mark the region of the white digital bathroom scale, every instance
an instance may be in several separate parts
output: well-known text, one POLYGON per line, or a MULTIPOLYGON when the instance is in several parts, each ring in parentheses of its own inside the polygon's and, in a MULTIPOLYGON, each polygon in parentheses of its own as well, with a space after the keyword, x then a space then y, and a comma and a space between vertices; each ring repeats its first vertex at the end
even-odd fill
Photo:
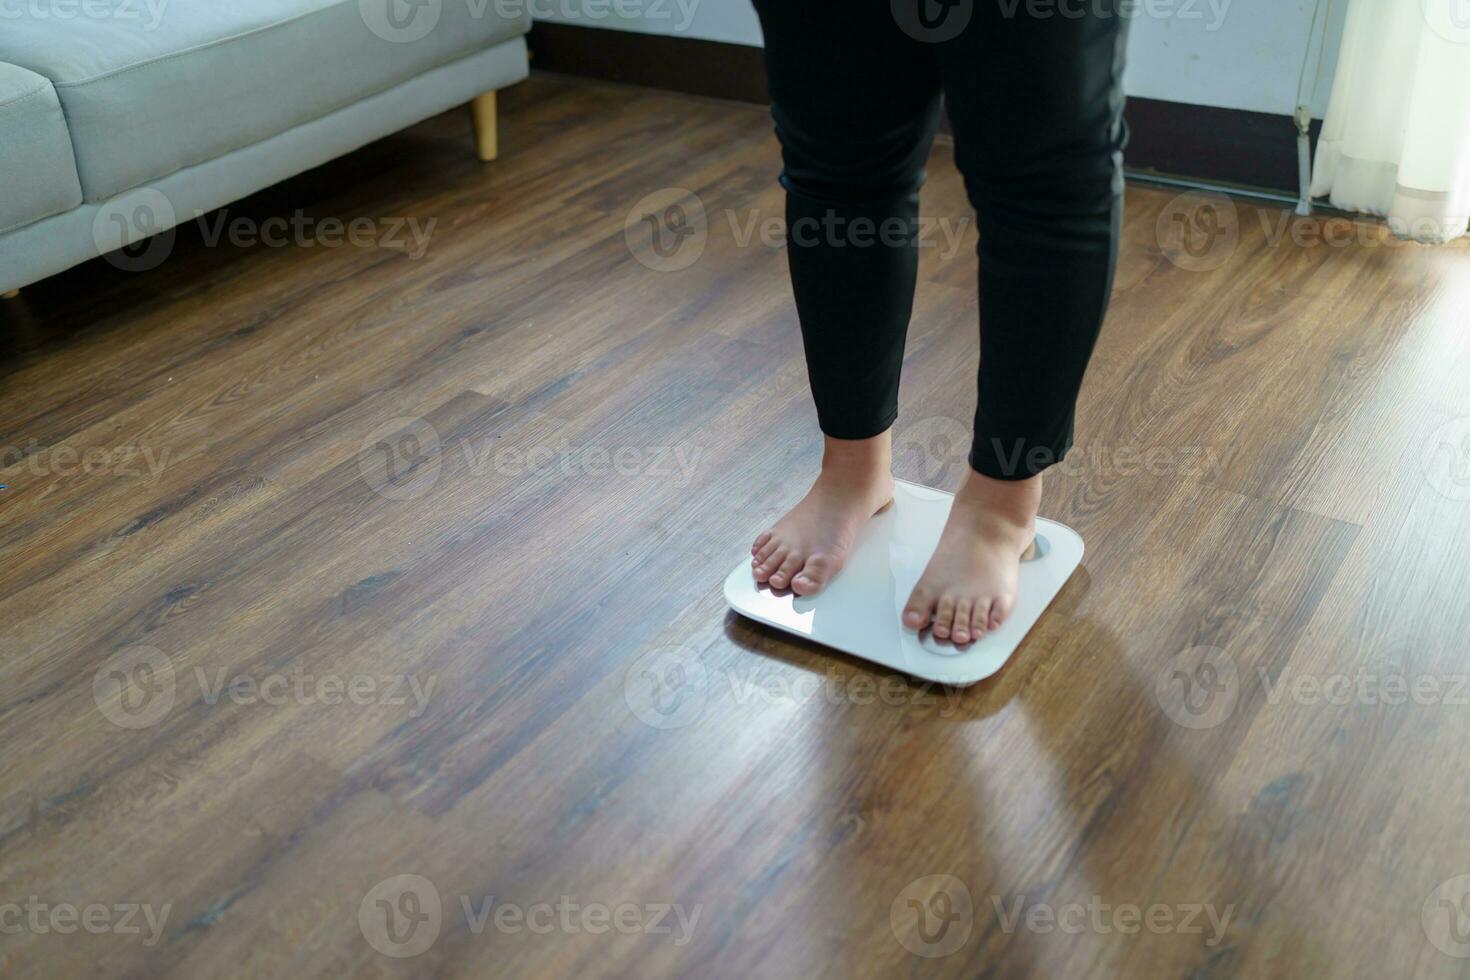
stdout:
POLYGON ((963 648, 904 627, 899 616, 937 545, 954 497, 951 493, 897 480, 893 505, 873 518, 860 533, 848 564, 823 591, 809 598, 755 583, 748 554, 724 581, 724 594, 730 607, 743 616, 849 654, 919 677, 956 686, 971 685, 997 672, 1016 649, 1080 563, 1083 553, 1082 537, 1062 524, 1038 518, 1035 555, 1021 564, 1018 603, 1004 625, 963 648))

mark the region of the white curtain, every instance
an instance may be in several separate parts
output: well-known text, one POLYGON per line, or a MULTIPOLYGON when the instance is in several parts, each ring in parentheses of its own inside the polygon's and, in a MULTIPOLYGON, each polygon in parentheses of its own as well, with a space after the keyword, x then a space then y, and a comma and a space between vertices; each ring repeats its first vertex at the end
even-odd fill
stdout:
POLYGON ((1327 113, 1316 154, 1311 189, 1312 197, 1327 195, 1333 206, 1385 216, 1396 235, 1429 243, 1441 243, 1465 235, 1470 221, 1470 0, 1349 0, 1340 53, 1327 113))

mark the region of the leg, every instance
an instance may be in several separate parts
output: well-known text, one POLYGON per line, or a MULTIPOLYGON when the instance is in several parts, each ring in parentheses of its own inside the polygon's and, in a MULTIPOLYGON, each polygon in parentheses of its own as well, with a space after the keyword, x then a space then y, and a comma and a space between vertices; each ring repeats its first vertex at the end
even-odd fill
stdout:
POLYGON ((496 92, 492 90, 476 97, 471 104, 476 134, 478 156, 482 162, 494 161, 498 156, 497 107, 496 92))
POLYGON ((757 3, 765 35, 765 55, 777 134, 782 146, 789 265, 819 424, 826 435, 839 439, 866 439, 888 430, 896 417, 898 381, 917 274, 918 195, 937 120, 940 80, 933 50, 907 37, 894 22, 887 0, 851 0, 839 14, 816 0, 763 0, 757 3), (833 43, 833 17, 842 19, 842 41, 833 43))
POLYGON ((939 76, 933 50, 906 36, 892 18, 888 0, 849 0, 839 15, 819 0, 756 0, 765 36, 765 55, 777 135, 782 145, 789 265, 818 420, 827 441, 822 472, 806 499, 754 542, 753 567, 756 580, 807 595, 821 589, 842 567, 862 524, 892 498, 889 431, 896 415, 899 377, 917 273, 918 194, 937 119, 939 76), (833 17, 841 20, 841 42, 832 37, 833 17))
POLYGON ((904 615, 910 626, 933 622, 935 634, 964 642, 1000 625, 1014 605, 1019 554, 1032 542, 1042 471, 1062 458, 1071 445, 1076 398, 1107 307, 1121 219, 1122 74, 1127 18, 1119 14, 1117 0, 1101 0, 1089 5, 1048 7, 1044 15, 1017 6, 1008 17, 1001 5, 977 4, 972 21, 961 35, 936 46, 956 139, 956 158, 979 221, 981 352, 971 466, 939 548, 904 615))
POLYGON ((974 22, 963 35, 939 47, 946 94, 956 132, 956 159, 978 218, 980 245, 981 356, 971 465, 977 472, 1001 480, 1024 479, 1059 461, 1070 447, 1075 403, 1107 307, 1117 249, 1123 189, 1121 150, 1124 142, 1122 76, 1127 18, 1115 9, 1122 0, 1092 0, 1081 15, 1062 16, 1066 3, 1048 16, 1026 16, 1024 5, 1007 18, 997 5, 977 5, 974 22))

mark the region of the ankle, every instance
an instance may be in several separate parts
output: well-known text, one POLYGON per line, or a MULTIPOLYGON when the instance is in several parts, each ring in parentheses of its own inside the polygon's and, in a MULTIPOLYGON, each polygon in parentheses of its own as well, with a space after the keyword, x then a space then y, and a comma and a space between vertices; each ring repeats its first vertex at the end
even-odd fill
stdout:
POLYGON ((821 470, 822 476, 849 482, 873 483, 891 481, 892 457, 890 432, 884 432, 878 436, 859 440, 841 440, 824 436, 824 450, 821 470))
POLYGON ((967 473, 964 481, 956 494, 956 504, 972 509, 993 519, 998 518, 1008 523, 1023 527, 1032 525, 1039 510, 1042 490, 1042 478, 1041 473, 1023 480, 999 480, 971 470, 967 473))

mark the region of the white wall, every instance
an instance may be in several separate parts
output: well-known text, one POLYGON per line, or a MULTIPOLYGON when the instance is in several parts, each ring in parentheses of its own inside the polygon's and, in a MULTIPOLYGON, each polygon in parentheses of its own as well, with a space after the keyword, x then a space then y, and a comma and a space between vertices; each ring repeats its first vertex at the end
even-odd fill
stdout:
POLYGON ((530 8, 536 20, 671 35, 755 46, 763 44, 760 27, 750 0, 530 0, 530 8))
MULTIPOLYGON (((1316 0, 1139 0, 1131 35, 1127 87, 1132 96, 1290 115, 1294 110, 1297 87, 1316 0)), ((538 20, 688 37, 759 46, 762 36, 750 0, 531 0, 538 20)), ((1320 0, 1324 18, 1331 6, 1326 62, 1313 108, 1319 119, 1325 112, 1346 0, 1320 0)), ((1091 0, 1035 0, 1039 3, 1080 4, 1091 0)))
MULTIPOLYGON (((1141 13, 1133 24, 1129 44, 1128 93, 1139 97, 1290 115, 1295 111, 1298 84, 1317 0, 1142 0, 1141 13)), ((1315 117, 1325 114, 1346 1, 1320 0, 1324 19, 1332 6, 1320 86, 1312 103, 1315 117)), ((1305 90, 1310 93, 1322 31, 1320 18, 1305 90)))

